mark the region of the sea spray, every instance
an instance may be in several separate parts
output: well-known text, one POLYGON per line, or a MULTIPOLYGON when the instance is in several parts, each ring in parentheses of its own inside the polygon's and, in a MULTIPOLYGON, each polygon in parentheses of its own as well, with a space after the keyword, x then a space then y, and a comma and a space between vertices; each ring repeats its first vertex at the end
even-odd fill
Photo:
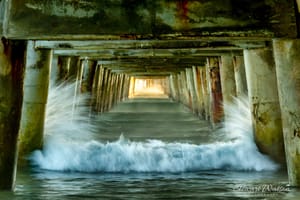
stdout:
POLYGON ((78 141, 84 140, 85 141, 90 141, 94 136, 96 128, 90 121, 89 114, 90 116, 90 111, 86 104, 90 99, 90 95, 87 93, 85 94, 75 95, 76 91, 76 85, 77 84, 73 83, 64 82, 57 85, 51 85, 48 96, 48 101, 46 110, 45 129, 45 143, 47 146, 49 138, 50 140, 56 139, 78 141))
POLYGON ((87 115, 83 115, 89 109, 86 107, 80 107, 79 111, 73 112, 70 117, 70 106, 66 106, 72 98, 61 99, 73 88, 67 84, 50 90, 48 105, 48 109, 55 109, 51 112, 47 112, 45 147, 42 151, 35 151, 30 158, 33 164, 40 168, 50 170, 89 172, 119 172, 123 173, 132 172, 184 172, 221 169, 224 170, 249 170, 254 171, 271 170, 275 170, 279 167, 271 161, 267 156, 261 154, 258 150, 253 140, 253 134, 250 115, 249 106, 246 99, 236 99, 236 104, 227 106, 231 111, 232 115, 228 118, 222 130, 226 139, 209 144, 198 145, 194 144, 173 142, 169 143, 157 140, 150 140, 143 142, 137 142, 131 141, 121 136, 119 140, 105 143, 98 141, 92 139, 94 129, 87 119, 87 115))

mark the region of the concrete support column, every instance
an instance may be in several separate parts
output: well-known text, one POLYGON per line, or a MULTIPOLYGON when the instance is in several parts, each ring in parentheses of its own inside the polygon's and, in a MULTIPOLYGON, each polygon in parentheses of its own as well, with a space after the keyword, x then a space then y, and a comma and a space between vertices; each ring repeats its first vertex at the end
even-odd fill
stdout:
POLYGON ((118 102, 121 102, 122 100, 122 95, 124 88, 125 75, 124 74, 120 74, 120 78, 119 89, 118 98, 118 102))
POLYGON ((199 67, 193 67, 193 73, 194 85, 196 93, 197 115, 201 117, 202 118, 204 118, 205 115, 204 100, 202 88, 201 78, 200 71, 199 67))
POLYGON ((284 147, 282 129, 281 115, 278 94, 275 65, 272 51, 266 47, 261 49, 256 49, 244 50, 245 66, 246 70, 247 82, 249 93, 250 108, 251 110, 255 134, 255 140, 260 151, 271 156, 275 160, 279 162, 284 163, 285 158, 284 153, 284 147))
POLYGON ((198 79, 199 77, 197 75, 198 71, 197 73, 197 69, 194 65, 192 68, 192 74, 193 78, 192 76, 193 81, 192 83, 194 88, 195 96, 195 112, 197 115, 198 117, 200 110, 200 103, 199 94, 198 79))
POLYGON ((78 66, 77 80, 81 81, 80 82, 79 85, 79 89, 80 93, 84 93, 87 92, 87 79, 89 71, 88 70, 85 63, 86 63, 86 60, 80 60, 78 66))
POLYGON ((104 108, 103 112, 107 112, 108 111, 110 107, 110 103, 111 87, 112 73, 110 69, 107 69, 107 76, 105 80, 105 88, 104 101, 105 99, 104 104, 104 108))
POLYGON ((68 79, 69 77, 71 61, 71 57, 67 56, 59 56, 58 59, 58 76, 57 74, 58 79, 55 81, 62 82, 68 79))
POLYGON ((181 71, 181 77, 180 81, 181 85, 181 91, 183 99, 182 98, 182 103, 187 106, 190 107, 191 104, 190 91, 189 91, 187 86, 186 71, 184 70, 185 71, 181 71))
POLYGON ((99 96, 98 101, 98 107, 97 111, 102 113, 103 112, 105 111, 105 105, 107 96, 106 95, 106 91, 108 75, 109 72, 108 69, 102 66, 100 69, 99 74, 99 83, 97 92, 99 96))
POLYGON ((184 95, 183 90, 184 90, 182 82, 182 80, 181 71, 177 76, 178 93, 178 102, 179 102, 183 103, 184 101, 184 95))
POLYGON ((243 56, 234 56, 233 60, 234 68, 234 72, 236 84, 236 96, 238 97, 242 97, 246 95, 248 95, 248 91, 247 84, 246 75, 245 71, 244 58, 243 56))
POLYGON ((99 104, 101 114, 103 112, 105 112, 106 103, 107 95, 107 85, 109 73, 108 69, 104 67, 103 71, 102 84, 101 91, 98 90, 98 92, 101 92, 101 96, 99 104))
POLYGON ((114 76, 113 91, 113 99, 112 106, 116 105, 117 103, 118 90, 119 78, 118 74, 115 73, 114 76))
POLYGON ((52 62, 50 78, 50 86, 55 85, 57 80, 59 80, 58 75, 59 75, 58 70, 58 55, 54 54, 53 54, 52 58, 52 62))
POLYGON ((70 58, 70 62, 69 69, 68 78, 72 80, 76 80, 76 79, 78 76, 78 69, 80 66, 80 58, 77 56, 73 56, 71 57, 70 58))
POLYGON ((208 85, 210 94, 211 104, 210 109, 211 115, 210 113, 211 118, 210 118, 212 123, 215 124, 221 122, 224 113, 222 103, 223 99, 222 94, 221 82, 220 78, 219 61, 218 57, 211 57, 207 59, 208 63, 207 70, 208 70, 207 77, 209 80, 209 85, 208 85))
POLYGON ((112 72, 111 75, 109 84, 108 95, 109 96, 108 107, 107 111, 109 111, 112 107, 114 103, 115 86, 116 82, 116 77, 115 73, 112 72))
POLYGON ((300 40, 274 40, 273 45, 276 67, 278 86, 280 104, 282 115, 282 122, 286 155, 289 183, 292 186, 300 187, 300 50, 300 40))
POLYGON ((18 135, 20 124, 23 96, 23 81, 25 65, 25 61, 26 43, 23 41, 9 41, 3 38, 0 41, 0 178, 0 190, 13 190, 14 188, 17 164, 17 154, 18 156, 17 143, 18 135))
POLYGON ((121 102, 122 100, 122 94, 124 82, 124 79, 125 75, 123 74, 119 74, 119 78, 118 93, 118 98, 117 96, 118 102, 121 102))
POLYGON ((233 97, 237 96, 236 95, 236 85, 234 69, 233 61, 233 57, 230 55, 223 55, 221 56, 220 69, 220 75, 223 100, 224 105, 229 104, 233 102, 233 97))
POLYGON ((95 68, 94 77, 93 76, 92 91, 92 95, 91 106, 93 110, 97 112, 99 111, 98 106, 98 104, 100 96, 99 91, 98 93, 100 79, 101 75, 100 77, 100 71, 101 65, 97 65, 95 68))
POLYGON ((173 77, 174 92, 174 99, 177 101, 179 101, 179 94, 178 81, 179 75, 178 74, 174 74, 173 77))
POLYGON ((120 81, 119 76, 118 74, 113 75, 115 76, 114 87, 114 92, 113 96, 114 94, 113 101, 113 106, 117 104, 118 102, 118 86, 120 81))
POLYGON ((115 93, 115 103, 116 105, 119 101, 119 97, 121 85, 121 80, 122 82, 121 78, 121 74, 116 74, 116 78, 115 93))
POLYGON ((185 74, 186 73, 187 86, 189 94, 189 106, 192 112, 195 113, 197 112, 197 102, 196 91, 194 85, 194 80, 193 69, 191 68, 186 68, 185 74))
POLYGON ((90 92, 92 91, 93 83, 94 78, 97 64, 97 62, 92 60, 82 60, 83 70, 82 78, 81 91, 84 92, 90 92))
POLYGON ((24 84, 24 95, 22 115, 19 142, 19 147, 20 159, 24 156, 37 149, 41 149, 43 144, 44 122, 45 119, 46 105, 48 95, 48 91, 50 75, 50 69, 52 60, 52 56, 53 52, 49 49, 44 49, 34 50, 34 41, 29 41, 27 47, 26 68, 24 84))
POLYGON ((209 90, 208 84, 207 71, 207 66, 203 67, 198 68, 198 69, 200 73, 201 89, 203 97, 204 112, 203 116, 206 120, 210 120, 210 112, 211 114, 210 107, 210 94, 208 88, 209 90))
POLYGON ((170 89, 171 91, 170 86, 170 79, 169 81, 170 77, 171 76, 167 76, 169 77, 163 78, 160 80, 161 84, 164 94, 168 96, 169 98, 170 96, 170 89))
POLYGON ((178 74, 172 74, 170 77, 170 90, 171 96, 173 100, 178 101, 178 95, 179 97, 178 90, 178 74))
POLYGON ((120 101, 121 97, 120 99, 121 94, 122 84, 122 74, 117 74, 117 79, 116 92, 115 96, 116 100, 116 103, 120 102, 121 100, 120 101))
POLYGON ((124 100, 128 98, 129 98, 130 87, 131 77, 129 75, 125 75, 124 85, 123 89, 124 87, 123 92, 123 96, 122 100, 124 100))
POLYGON ((105 95, 104 97, 105 91, 105 79, 107 76, 107 70, 102 65, 98 65, 97 68, 99 70, 98 73, 97 81, 98 79, 97 94, 97 112, 103 112, 104 104, 105 95))
POLYGON ((82 89, 83 76, 84 70, 84 65, 82 61, 77 61, 79 62, 77 68, 76 66, 77 72, 74 74, 76 74, 75 83, 75 97, 73 98, 77 98, 77 95, 81 94, 83 92, 82 89))
POLYGON ((128 81, 128 78, 129 80, 128 75, 124 74, 123 77, 124 75, 123 80, 122 86, 121 101, 122 101, 128 98, 129 94, 128 96, 129 92, 128 81), (126 95, 127 93, 127 97, 126 95))
POLYGON ((225 118, 229 115, 231 111, 228 110, 227 106, 233 104, 234 102, 234 97, 236 97, 236 85, 234 69, 233 61, 233 57, 230 55, 222 55, 220 61, 220 75, 222 92, 223 102, 223 106, 225 118))
POLYGON ((132 98, 134 96, 135 88, 135 83, 136 79, 133 77, 130 78, 129 94, 129 98, 132 98))

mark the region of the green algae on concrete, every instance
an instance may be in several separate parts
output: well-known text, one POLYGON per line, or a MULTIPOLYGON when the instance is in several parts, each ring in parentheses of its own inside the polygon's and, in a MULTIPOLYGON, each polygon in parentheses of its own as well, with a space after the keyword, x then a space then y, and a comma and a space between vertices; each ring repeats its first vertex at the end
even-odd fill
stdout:
POLYGON ((46 106, 47 99, 50 74, 50 68, 52 60, 52 50, 48 49, 44 49, 34 50, 34 41, 29 41, 27 48, 26 67, 24 83, 24 98, 22 112, 22 116, 20 132, 19 145, 19 149, 20 159, 27 155, 31 152, 37 149, 41 149, 43 145, 44 122, 45 118, 46 106))
POLYGON ((300 117, 300 64, 300 40, 296 39, 295 40, 289 39, 277 39, 273 41, 274 56, 275 58, 277 76, 279 96, 280 104, 282 115, 282 120, 284 139, 286 154, 287 165, 289 181, 290 186, 300 186, 300 117))
POLYGON ((263 48, 259 49, 252 49, 244 50, 244 54, 249 98, 254 129, 255 134, 254 134, 256 143, 261 152, 265 153, 278 162, 282 163, 283 167, 285 167, 285 155, 281 120, 281 116, 276 77, 276 73, 272 50, 268 48, 263 48))
POLYGON ((0 190, 12 190, 14 189, 17 161, 17 141, 20 123, 23 95, 23 81, 25 64, 25 56, 26 42, 22 41, 11 41, 3 38, 0 42, 0 178, 0 190))

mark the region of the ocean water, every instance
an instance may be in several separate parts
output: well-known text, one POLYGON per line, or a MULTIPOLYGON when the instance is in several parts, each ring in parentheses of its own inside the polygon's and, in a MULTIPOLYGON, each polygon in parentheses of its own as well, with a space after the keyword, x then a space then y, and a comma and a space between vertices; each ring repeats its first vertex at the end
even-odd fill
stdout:
POLYGON ((33 152, 29 158, 31 166, 25 169, 19 169, 17 176, 16 188, 14 192, 0 192, 0 199, 169 199, 295 199, 300 193, 297 189, 288 187, 287 175, 284 169, 269 158, 259 152, 253 140, 249 108, 247 98, 239 99, 232 105, 225 106, 230 110, 230 115, 220 129, 214 131, 204 121, 196 132, 187 128, 199 126, 199 120, 180 105, 170 100, 162 99, 146 99, 130 100, 115 107, 111 113, 95 116, 86 105, 89 95, 78 95, 74 98, 74 84, 64 84, 50 88, 45 129, 45 142, 43 150, 33 152))

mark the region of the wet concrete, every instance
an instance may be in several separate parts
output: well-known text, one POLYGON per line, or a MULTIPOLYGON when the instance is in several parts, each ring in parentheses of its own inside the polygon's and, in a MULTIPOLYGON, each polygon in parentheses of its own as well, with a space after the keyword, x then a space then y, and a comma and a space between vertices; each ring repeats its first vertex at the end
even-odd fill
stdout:
POLYGON ((192 113, 183 105, 166 98, 143 98, 139 97, 122 102, 115 107, 110 112, 102 114, 99 118, 99 136, 101 140, 109 140, 107 141, 117 140, 121 134, 126 138, 135 141, 144 141, 150 139, 157 139, 168 142, 176 142, 203 143, 208 142, 208 135, 211 134, 211 127, 207 121, 201 120, 192 113))

